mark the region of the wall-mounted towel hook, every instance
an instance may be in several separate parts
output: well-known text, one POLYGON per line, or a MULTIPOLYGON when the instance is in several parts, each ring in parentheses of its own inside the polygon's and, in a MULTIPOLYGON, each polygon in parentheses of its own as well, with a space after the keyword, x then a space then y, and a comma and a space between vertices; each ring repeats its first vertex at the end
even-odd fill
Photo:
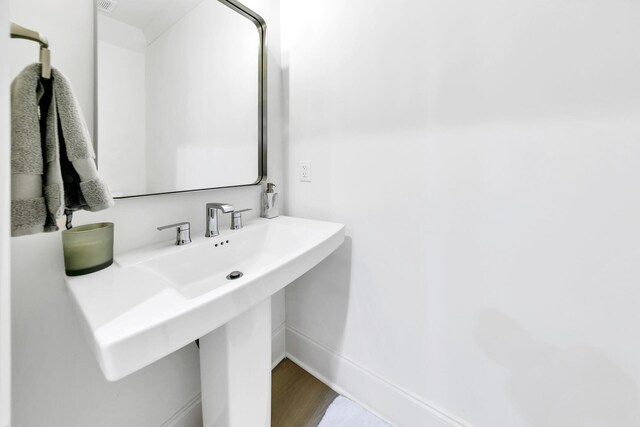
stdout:
POLYGON ((11 38, 25 39, 27 40, 34 41, 40 44, 40 55, 39 59, 42 66, 42 71, 41 76, 46 79, 50 79, 51 75, 51 56, 47 37, 33 30, 21 26, 11 21, 10 30, 11 38))

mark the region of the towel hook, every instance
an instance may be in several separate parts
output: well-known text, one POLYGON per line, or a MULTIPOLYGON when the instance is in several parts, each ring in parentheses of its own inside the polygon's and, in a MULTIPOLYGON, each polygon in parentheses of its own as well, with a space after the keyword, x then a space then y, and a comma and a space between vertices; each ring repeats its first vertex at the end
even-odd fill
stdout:
POLYGON ((42 65, 42 70, 41 77, 49 80, 51 76, 51 56, 47 37, 37 32, 21 26, 11 21, 10 32, 11 38, 25 39, 27 40, 34 41, 40 44, 40 53, 39 60, 42 65))

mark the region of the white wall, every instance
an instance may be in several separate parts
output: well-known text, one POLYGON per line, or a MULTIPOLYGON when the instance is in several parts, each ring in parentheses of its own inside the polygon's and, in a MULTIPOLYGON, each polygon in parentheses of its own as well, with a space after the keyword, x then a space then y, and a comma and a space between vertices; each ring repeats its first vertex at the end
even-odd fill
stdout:
POLYGON ((466 424, 481 426, 636 426, 640 417, 640 346, 635 338, 640 298, 640 197, 640 48, 640 5, 634 1, 599 2, 409 1, 385 2, 299 1, 283 1, 283 32, 285 93, 289 92, 288 196, 287 211, 290 215, 345 222, 349 238, 342 249, 286 290, 287 352, 297 360, 399 426, 418 426, 466 424), (298 182, 296 173, 299 160, 312 160, 312 183, 298 182))
MULTIPOLYGON (((50 426, 80 427, 121 426, 158 426, 185 405, 193 403, 199 392, 198 354, 195 345, 191 345, 144 369, 118 382, 110 383, 105 380, 81 332, 64 286, 61 241, 59 232, 11 239, 12 258, 13 360, 13 427, 50 426)), ((13 20, 46 33, 51 43, 53 64, 65 73, 73 84, 89 125, 93 125, 93 3, 77 0, 51 3, 37 0, 14 0, 10 3, 13 20)), ((113 209, 100 213, 80 213, 74 216, 74 224, 80 224, 105 220, 114 221, 116 229, 116 252, 171 238, 170 234, 156 232, 155 226, 182 220, 192 221, 195 233, 204 231, 203 206, 208 201, 224 201, 239 207, 252 207, 254 217, 258 212, 260 187, 213 191, 117 201, 113 209)), ((280 142, 281 130, 278 125, 280 112, 278 59, 270 63, 270 139, 275 142, 270 145, 271 178, 278 183, 281 179, 282 152, 280 142)), ((37 58, 37 47, 29 42, 11 41, 11 66, 13 74, 37 58)), ((246 2, 266 17, 276 31, 279 14, 278 1, 256 1, 246 2)), ((273 327, 280 330, 284 320, 283 297, 281 293, 273 298, 273 327)), ((279 57, 279 44, 273 43, 270 54, 279 57)))
MULTIPOLYGON (((0 66, 0 131, 0 183, 0 426, 8 427, 10 421, 11 391, 10 379, 11 375, 11 345, 10 327, 11 323, 10 288, 10 231, 10 132, 9 109, 9 90, 8 67, 7 61, 1 61, 0 66)), ((8 50, 9 41, 8 35, 9 11, 7 2, 1 2, 0 7, 0 35, 0 53, 5 57, 8 50)))

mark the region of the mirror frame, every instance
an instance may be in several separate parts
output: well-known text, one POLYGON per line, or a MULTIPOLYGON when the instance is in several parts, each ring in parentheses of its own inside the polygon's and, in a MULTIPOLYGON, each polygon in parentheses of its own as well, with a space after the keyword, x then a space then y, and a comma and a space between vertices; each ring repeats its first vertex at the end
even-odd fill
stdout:
MULTIPOLYGON (((259 48, 258 71, 258 175, 255 181, 247 184, 243 184, 172 191, 151 193, 114 197, 114 199, 124 199, 167 194, 172 194, 228 188, 244 187, 258 185, 267 179, 267 107, 268 103, 267 90, 267 26, 265 20, 257 13, 238 1, 234 0, 216 0, 253 22, 258 31, 260 44, 259 48)), ((97 2, 94 3, 94 107, 93 145, 99 172, 98 129, 99 124, 98 117, 98 13, 97 2)))

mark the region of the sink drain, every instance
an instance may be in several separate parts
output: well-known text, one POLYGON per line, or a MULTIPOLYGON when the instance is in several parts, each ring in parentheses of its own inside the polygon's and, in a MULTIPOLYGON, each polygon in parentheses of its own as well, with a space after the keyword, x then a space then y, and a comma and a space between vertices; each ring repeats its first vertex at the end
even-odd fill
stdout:
POLYGON ((229 280, 234 280, 239 278, 243 276, 243 273, 239 271, 234 271, 232 272, 225 277, 229 280))

